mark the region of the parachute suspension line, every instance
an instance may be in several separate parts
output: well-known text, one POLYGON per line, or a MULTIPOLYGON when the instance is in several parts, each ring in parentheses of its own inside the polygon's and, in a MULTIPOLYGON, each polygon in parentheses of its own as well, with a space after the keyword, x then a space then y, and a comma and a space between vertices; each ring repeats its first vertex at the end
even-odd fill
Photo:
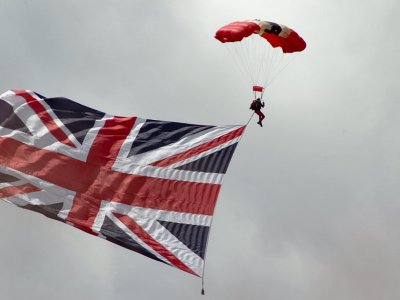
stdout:
POLYGON ((263 56, 261 60, 261 63, 262 71, 264 75, 262 79, 263 79, 261 83, 262 84, 263 84, 265 88, 267 86, 267 82, 266 77, 267 79, 269 69, 269 65, 271 61, 271 47, 269 46, 263 45, 263 56))
POLYGON ((274 75, 277 74, 282 66, 283 66, 284 58, 286 57, 283 52, 280 52, 279 59, 277 59, 275 64, 271 73, 272 78, 276 76, 274 75))
POLYGON ((266 51, 265 42, 262 37, 261 37, 257 35, 252 35, 248 40, 252 43, 254 50, 253 66, 254 68, 255 80, 254 84, 259 86, 262 82, 262 78, 263 78, 265 73, 264 71, 264 67, 266 60, 266 51))
POLYGON ((252 35, 240 42, 231 43, 236 45, 235 49, 236 53, 236 57, 240 60, 242 68, 250 79, 250 83, 253 85, 262 85, 265 80, 272 61, 271 54, 271 47, 266 46, 265 40, 258 35, 252 35))
POLYGON ((252 36, 246 40, 250 41, 249 42, 249 45, 251 45, 251 50, 252 48, 251 55, 251 64, 252 72, 254 76, 253 82, 254 86, 256 84, 258 80, 257 63, 256 64, 254 58, 257 58, 258 50, 258 44, 254 42, 253 36, 252 36))
POLYGON ((236 43, 237 47, 236 46, 237 54, 242 60, 241 64, 244 66, 244 70, 247 74, 247 76, 246 76, 248 79, 250 84, 252 84, 254 81, 253 73, 252 73, 250 60, 249 59, 247 46, 248 42, 247 41, 243 43, 236 43))
POLYGON ((246 44, 248 61, 251 69, 251 73, 253 74, 253 84, 257 84, 256 83, 258 79, 257 74, 257 65, 254 60, 253 52, 254 46, 254 39, 248 39, 249 42, 247 43, 246 44))
MULTIPOLYGON (((267 45, 265 39, 256 34, 254 34, 239 42, 223 43, 229 54, 233 59, 235 64, 245 83, 254 86, 260 86, 267 89, 275 80, 295 58, 299 53, 292 54, 284 53, 280 47, 272 47, 271 45, 267 45)), ((254 93, 255 100, 258 94, 262 100, 263 94, 254 93)))
POLYGON ((270 58, 271 47, 266 47, 264 44, 263 46, 263 58, 262 56, 261 61, 262 75, 260 84, 262 84, 265 88, 266 86, 266 78, 268 74, 268 65, 270 61, 269 56, 270 58))
POLYGON ((269 83, 270 84, 274 81, 279 74, 284 71, 289 64, 294 61, 295 57, 296 59, 300 53, 295 53, 295 55, 294 55, 289 59, 291 60, 286 61, 286 62, 272 78, 269 83))
POLYGON ((265 57, 264 57, 262 62, 263 66, 264 78, 265 82, 264 84, 266 87, 268 80, 268 72, 270 68, 271 61, 271 57, 272 47, 270 46, 266 46, 265 49, 265 57))
POLYGON ((271 45, 270 50, 270 55, 268 64, 268 68, 266 72, 267 76, 267 81, 269 82, 270 77, 273 72, 274 67, 274 63, 276 60, 277 53, 279 53, 279 49, 273 48, 271 45))
POLYGON ((274 78, 280 69, 281 67, 282 69, 283 62, 286 56, 285 56, 283 52, 279 51, 276 51, 275 54, 274 58, 272 60, 272 64, 268 79, 270 81, 274 78))
POLYGON ((250 39, 246 39, 244 42, 240 43, 243 47, 244 49, 244 53, 243 51, 246 61, 246 65, 247 63, 250 73, 252 82, 254 85, 255 79, 254 75, 255 77, 253 62, 251 58, 252 57, 250 48, 252 48, 251 45, 251 41, 250 39))
POLYGON ((266 73, 265 80, 265 84, 266 86, 269 82, 269 78, 270 74, 269 74, 271 67, 271 66, 273 59, 273 50, 271 46, 270 46, 266 48, 268 48, 268 55, 265 68, 265 75, 266 73))
POLYGON ((249 77, 250 75, 251 82, 253 85, 255 81, 254 74, 254 69, 251 52, 251 40, 247 39, 239 43, 237 43, 242 50, 240 50, 238 55, 241 56, 240 53, 244 53, 243 54, 244 65, 247 67, 248 73, 249 77))
POLYGON ((246 70, 246 65, 244 62, 243 58, 239 53, 239 45, 233 45, 238 43, 227 43, 229 44, 224 44, 224 45, 227 50, 229 54, 233 59, 235 65, 242 77, 244 81, 250 84, 252 83, 248 75, 250 74, 249 70, 246 70))
POLYGON ((263 46, 264 41, 262 41, 260 37, 259 38, 258 36, 256 40, 256 35, 253 39, 256 46, 255 48, 256 50, 256 55, 255 66, 257 69, 257 71, 256 84, 260 84, 260 81, 262 74, 266 74, 262 71, 264 71, 265 55, 266 48, 264 44, 263 46))
POLYGON ((264 39, 258 35, 253 35, 239 42, 224 43, 224 45, 230 55, 233 59, 237 69, 246 83, 254 86, 255 85, 266 87, 283 71, 290 62, 286 62, 289 58, 294 59, 291 55, 285 55, 279 47, 275 48, 271 46, 266 46, 264 39))
POLYGON ((248 80, 250 71, 246 69, 247 65, 245 64, 244 57, 240 55, 240 49, 238 48, 241 48, 239 44, 235 42, 236 43, 228 44, 229 49, 233 51, 232 52, 235 58, 235 62, 239 67, 242 75, 248 80))

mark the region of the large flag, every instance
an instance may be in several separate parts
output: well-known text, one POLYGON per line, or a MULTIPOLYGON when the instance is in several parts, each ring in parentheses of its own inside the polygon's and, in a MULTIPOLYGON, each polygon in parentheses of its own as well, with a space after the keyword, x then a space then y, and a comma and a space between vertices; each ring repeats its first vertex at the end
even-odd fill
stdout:
POLYGON ((212 218, 223 176, 226 172, 236 146, 244 131, 245 126, 208 126, 130 117, 113 116, 82 105, 66 98, 47 98, 28 90, 7 91, 0 96, 0 199, 26 209, 33 210, 53 219, 58 220, 127 248, 195 275, 202 276, 207 241, 212 218))

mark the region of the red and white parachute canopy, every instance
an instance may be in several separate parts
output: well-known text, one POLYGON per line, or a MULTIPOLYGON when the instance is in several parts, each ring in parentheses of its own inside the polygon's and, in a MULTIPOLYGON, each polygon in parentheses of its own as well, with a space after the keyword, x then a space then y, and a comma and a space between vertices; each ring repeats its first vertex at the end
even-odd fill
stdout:
POLYGON ((215 38, 225 45, 236 61, 241 69, 241 72, 246 74, 253 86, 260 87, 267 87, 271 82, 294 57, 289 54, 303 51, 306 47, 306 42, 292 29, 284 25, 281 25, 273 22, 256 20, 250 20, 248 21, 238 21, 225 25, 216 32, 215 38))

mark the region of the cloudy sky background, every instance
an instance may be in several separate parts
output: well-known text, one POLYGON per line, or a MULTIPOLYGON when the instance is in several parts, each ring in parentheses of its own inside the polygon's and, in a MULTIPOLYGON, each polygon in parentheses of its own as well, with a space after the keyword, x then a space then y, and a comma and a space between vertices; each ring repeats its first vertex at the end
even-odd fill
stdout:
POLYGON ((235 154, 219 198, 208 248, 206 271, 206 297, 200 296, 200 279, 60 223, 0 202, 0 299, 192 299, 355 300, 400 299, 400 198, 400 145, 398 134, 400 123, 399 52, 400 3, 395 0, 368 0, 234 1, 230 0, 100 1, 0 0, 0 29, 2 42, 0 48, 1 92, 11 89, 31 89, 47 97, 63 96, 114 115, 135 115, 147 118, 204 124, 245 124, 249 117, 248 103, 252 95, 224 47, 213 38, 216 29, 231 21, 257 18, 285 24, 296 29, 308 43, 308 47, 277 79, 267 93, 267 118, 261 130, 253 120, 235 154))

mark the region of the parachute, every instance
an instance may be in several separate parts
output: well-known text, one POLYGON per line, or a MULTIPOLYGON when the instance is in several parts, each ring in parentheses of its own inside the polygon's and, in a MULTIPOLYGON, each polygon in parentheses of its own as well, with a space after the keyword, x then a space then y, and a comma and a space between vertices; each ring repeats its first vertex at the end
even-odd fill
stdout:
POLYGON ((225 45, 236 61, 242 73, 246 74, 246 78, 250 79, 255 95, 259 93, 263 94, 264 90, 275 78, 294 58, 293 54, 303 51, 306 47, 306 43, 292 28, 272 22, 256 20, 251 20, 247 21, 238 21, 225 25, 216 32, 215 38, 225 45))

